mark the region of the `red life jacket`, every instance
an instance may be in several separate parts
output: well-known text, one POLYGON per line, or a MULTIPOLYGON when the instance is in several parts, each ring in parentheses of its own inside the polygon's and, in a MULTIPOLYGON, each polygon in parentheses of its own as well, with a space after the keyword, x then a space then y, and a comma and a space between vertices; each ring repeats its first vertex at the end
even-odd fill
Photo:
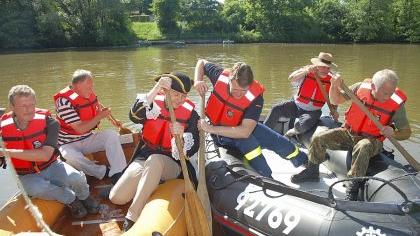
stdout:
MULTIPOLYGON (((34 118, 29 123, 27 128, 22 131, 17 128, 14 122, 12 112, 4 114, 1 118, 1 134, 6 147, 9 149, 19 149, 30 150, 40 148, 43 146, 47 138, 47 129, 46 120, 50 113, 46 110, 36 108, 36 112, 34 118)), ((58 155, 55 151, 50 159, 44 162, 40 161, 27 161, 11 157, 11 160, 18 174, 22 175, 26 174, 37 173, 46 168, 53 162, 55 161, 58 155)))
POLYGON ((208 100, 206 107, 206 115, 210 120, 213 125, 229 126, 233 127, 237 126, 241 123, 245 111, 255 99, 259 96, 264 92, 264 88, 258 81, 254 80, 250 86, 247 92, 244 96, 239 99, 237 99, 231 96, 229 90, 229 80, 230 72, 225 69, 219 77, 215 85, 214 84, 214 89, 208 100))
MULTIPOLYGON (((142 137, 144 141, 147 145, 153 149, 160 149, 166 151, 171 151, 171 143, 172 135, 169 128, 171 123, 169 110, 165 107, 164 95, 159 94, 155 97, 154 101, 160 108, 160 114, 156 120, 151 119, 147 119, 144 124, 142 132, 142 137)), ((177 121, 186 129, 193 110, 195 106, 193 102, 187 99, 183 104, 174 110, 175 116, 177 121)))
MULTIPOLYGON (((311 72, 307 74, 307 75, 300 86, 297 94, 297 98, 296 99, 300 102, 307 104, 312 101, 314 107, 316 107, 320 108, 324 105, 326 101, 319 87, 315 77, 314 73, 311 72), (315 89, 315 95, 312 99, 313 94, 315 89)), ((329 92, 330 87, 331 83, 330 82, 332 75, 329 73, 328 75, 320 79, 321 82, 325 88, 327 93, 329 92)))
MULTIPOLYGON (((71 104, 75 109, 79 116, 81 121, 88 121, 92 119, 96 116, 97 112, 99 109, 99 105, 96 94, 92 93, 89 98, 80 97, 71 87, 67 87, 54 95, 54 100, 56 104, 59 98, 66 98, 71 104)), ((61 130, 69 134, 80 135, 81 133, 76 132, 73 128, 62 119, 57 116, 57 120, 59 121, 61 130)), ((91 131, 87 131, 87 133, 91 131)), ((57 103, 56 106, 57 108, 57 103)))
MULTIPOLYGON (((356 93, 357 97, 361 100, 372 114, 376 117, 378 117, 380 123, 385 126, 389 125, 390 121, 392 117, 395 113, 407 99, 407 97, 398 87, 392 96, 386 101, 382 103, 375 100, 371 94, 372 90, 371 85, 372 85, 370 80, 365 80, 360 86, 356 93)), ((376 126, 363 112, 355 103, 352 103, 350 107, 346 113, 346 120, 345 125, 353 134, 363 136, 369 137, 373 137, 382 141, 386 138, 380 133, 380 130, 376 126)))

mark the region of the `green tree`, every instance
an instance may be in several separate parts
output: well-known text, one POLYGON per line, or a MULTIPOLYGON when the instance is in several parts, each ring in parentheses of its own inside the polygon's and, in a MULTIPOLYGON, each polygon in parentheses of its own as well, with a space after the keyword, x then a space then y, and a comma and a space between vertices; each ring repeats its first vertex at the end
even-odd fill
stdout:
POLYGON ((39 47, 39 46, 35 39, 36 32, 35 23, 35 13, 32 6, 31 1, 24 1, 4 0, 0 2, 0 48, 26 48, 39 47))
POLYGON ((265 38, 271 41, 288 42, 303 42, 310 41, 315 42, 320 40, 319 27, 313 22, 313 18, 309 14, 307 9, 311 7, 312 1, 310 0, 297 0, 293 1, 283 0, 247 0, 246 8, 247 18, 247 24, 255 27, 255 30, 259 31, 265 38))
POLYGON ((62 20, 65 25, 66 30, 69 34, 73 43, 77 46, 95 46, 118 45, 122 45, 127 44, 134 39, 134 35, 129 27, 129 22, 127 13, 123 11, 125 8, 119 0, 56 0, 60 12, 62 16, 62 20))
POLYGON ((393 28, 392 6, 393 0, 349 0, 346 7, 350 10, 345 24, 348 32, 354 41, 359 42, 383 42, 395 40, 394 26, 393 28))
POLYGON ((226 24, 220 13, 221 11, 221 7, 219 2, 215 0, 182 0, 181 5, 181 19, 185 24, 187 30, 194 32, 203 32, 207 33, 218 32, 224 31, 226 24))
POLYGON ((319 0, 312 8, 313 17, 315 22, 319 24, 322 30, 326 35, 326 41, 338 42, 347 41, 351 41, 351 37, 347 32, 345 26, 345 20, 347 17, 347 10, 345 6, 341 1, 331 0, 319 0))
POLYGON ((415 42, 420 42, 420 0, 395 0, 393 5, 394 13, 394 17, 395 27, 397 30, 398 35, 400 40, 404 41, 415 42))
POLYGON ((236 32, 242 29, 246 30, 250 30, 253 28, 246 24, 246 0, 225 0, 224 2, 223 9, 221 14, 226 20, 227 26, 231 31, 236 32))
POLYGON ((164 0, 153 0, 152 5, 152 11, 155 17, 158 27, 162 34, 166 35, 168 34, 175 33, 179 33, 179 28, 177 24, 178 16, 179 10, 180 12, 179 0, 172 0, 168 1, 164 0))

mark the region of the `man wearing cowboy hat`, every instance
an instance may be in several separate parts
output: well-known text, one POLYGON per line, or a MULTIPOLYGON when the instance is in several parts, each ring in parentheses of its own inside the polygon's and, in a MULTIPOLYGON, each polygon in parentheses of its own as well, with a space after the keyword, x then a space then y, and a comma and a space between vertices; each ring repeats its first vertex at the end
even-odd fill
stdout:
MULTIPOLYGON (((404 105, 407 98, 404 92, 397 87, 398 77, 394 71, 388 69, 384 69, 375 73, 372 78, 355 84, 350 87, 353 93, 365 104, 369 111, 376 116, 384 127, 381 131, 370 120, 355 103, 352 103, 345 115, 345 123, 343 127, 328 130, 313 136, 309 149, 309 160, 308 167, 299 173, 292 176, 291 181, 297 183, 308 181, 319 181, 319 164, 326 160, 326 149, 335 150, 352 150, 352 163, 350 169, 347 174, 348 177, 360 177, 365 176, 368 168, 370 159, 378 154, 382 150, 384 138, 392 137, 398 140, 404 140, 409 138, 411 134, 411 130, 404 105)), ((342 79, 338 75, 331 79, 331 88, 330 92, 331 102, 338 105, 350 99, 350 97, 341 91, 342 79)), ((347 186, 346 199, 354 201, 358 199, 359 187, 364 183, 358 179, 350 181, 347 186)))
MULTIPOLYGON (((328 94, 330 86, 330 80, 332 76, 331 71, 331 67, 337 67, 337 65, 333 63, 333 57, 330 53, 320 52, 317 58, 311 58, 312 65, 305 66, 293 72, 289 77, 292 85, 298 88, 298 91, 292 100, 275 105, 271 110, 264 123, 266 125, 272 128, 274 128, 280 117, 284 117, 293 119, 297 118, 298 122, 294 125, 294 129, 290 129, 285 135, 290 138, 290 137, 307 132, 316 125, 322 113, 321 109, 326 101, 316 80, 318 77, 328 94)), ((335 110, 330 111, 331 116, 336 120, 338 119, 338 114, 334 106, 335 110)))
MULTIPOLYGON (((199 115, 194 109, 194 103, 187 96, 192 86, 192 82, 188 76, 182 73, 177 72, 173 72, 169 74, 162 74, 155 78, 156 84, 147 94, 139 94, 130 112, 129 116, 132 121, 143 125, 142 132, 142 138, 145 144, 137 150, 134 159, 129 165, 120 179, 111 190, 109 197, 114 204, 123 205, 133 200, 127 213, 123 228, 125 232, 131 227, 140 215, 147 200, 156 188, 161 180, 167 180, 176 178, 180 175, 181 171, 178 151, 175 144, 173 135, 179 134, 183 136, 184 144, 184 151, 187 157, 191 157, 198 151, 199 143, 199 132, 197 126, 199 119, 199 115), (172 104, 177 122, 171 125, 169 110, 165 103, 167 96, 171 96, 172 104)), ((195 172, 189 161, 187 163, 191 177, 196 183, 195 172)))

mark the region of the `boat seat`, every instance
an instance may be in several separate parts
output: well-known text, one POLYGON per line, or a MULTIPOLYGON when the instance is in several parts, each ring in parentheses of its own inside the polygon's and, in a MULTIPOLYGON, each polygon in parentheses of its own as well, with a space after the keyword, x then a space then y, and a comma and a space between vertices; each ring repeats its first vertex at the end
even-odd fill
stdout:
MULTIPOLYGON (((1 211, 0 218, 0 229, 1 235, 9 233, 13 234, 21 232, 26 232, 30 231, 35 232, 39 232, 41 231, 32 215, 26 207, 26 203, 20 194, 12 198, 5 206, 1 211)), ((36 199, 32 199, 33 204, 37 206, 41 213, 46 224, 52 226, 58 219, 64 210, 64 204, 55 201, 36 199)))

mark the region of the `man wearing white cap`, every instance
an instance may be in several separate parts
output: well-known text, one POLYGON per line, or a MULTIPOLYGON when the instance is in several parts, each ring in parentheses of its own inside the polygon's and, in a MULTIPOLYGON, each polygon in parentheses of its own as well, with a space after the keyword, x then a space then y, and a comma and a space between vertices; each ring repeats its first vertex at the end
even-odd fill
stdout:
MULTIPOLYGON (((316 80, 316 77, 318 77, 325 89, 327 93, 329 92, 331 76, 331 67, 337 67, 337 65, 333 63, 333 57, 330 53, 320 52, 317 58, 311 58, 312 65, 305 66, 297 70, 290 74, 289 79, 293 86, 297 87, 298 91, 292 100, 275 105, 264 122, 264 124, 272 128, 274 128, 280 117, 293 118, 297 118, 298 122, 294 125, 294 129, 290 129, 285 135, 289 137, 307 132, 316 125, 322 113, 321 110, 326 101, 316 80)), ((331 116, 336 120, 338 119, 338 114, 334 105, 334 110, 330 111, 331 116)))

